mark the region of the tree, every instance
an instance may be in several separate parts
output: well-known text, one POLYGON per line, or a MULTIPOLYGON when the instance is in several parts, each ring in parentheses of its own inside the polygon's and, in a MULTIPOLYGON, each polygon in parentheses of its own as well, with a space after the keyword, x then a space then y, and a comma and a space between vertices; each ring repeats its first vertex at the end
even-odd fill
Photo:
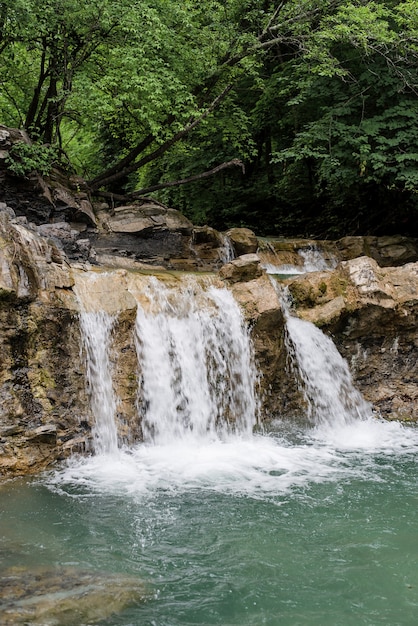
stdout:
POLYGON ((150 189, 191 214, 191 202, 199 203, 200 219, 210 218, 221 225, 241 221, 259 223, 261 213, 271 217, 272 224, 279 227, 283 220, 298 222, 300 210, 332 212, 338 219, 338 204, 342 199, 352 207, 364 204, 371 190, 411 194, 416 190, 414 145, 415 135, 408 138, 405 130, 415 127, 416 70, 418 30, 415 2, 375 2, 331 0, 211 0, 207 2, 164 0, 5 0, 1 7, 0 65, 2 80, 0 108, 5 122, 26 128, 35 140, 59 144, 87 177, 92 193, 150 193, 150 189))

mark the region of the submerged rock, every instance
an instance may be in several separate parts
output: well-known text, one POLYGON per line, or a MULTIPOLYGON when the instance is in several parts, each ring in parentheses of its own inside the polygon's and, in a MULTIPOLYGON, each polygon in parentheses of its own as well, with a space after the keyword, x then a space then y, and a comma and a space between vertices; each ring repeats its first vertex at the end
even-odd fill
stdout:
POLYGON ((82 624, 94 624, 111 617, 129 607, 145 601, 147 596, 143 583, 134 577, 108 573, 98 573, 91 571, 65 567, 31 569, 15 567, 0 573, 0 621, 3 626, 14 626, 20 624, 28 624, 39 626, 78 626, 82 624))

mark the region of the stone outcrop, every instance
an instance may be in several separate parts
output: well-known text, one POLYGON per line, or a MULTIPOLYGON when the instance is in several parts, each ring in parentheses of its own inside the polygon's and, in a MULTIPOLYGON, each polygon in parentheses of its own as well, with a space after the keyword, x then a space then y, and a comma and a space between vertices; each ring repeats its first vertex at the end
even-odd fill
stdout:
POLYGON ((90 429, 88 400, 85 388, 84 368, 80 358, 79 326, 77 317, 62 301, 61 296, 72 289, 73 279, 67 261, 60 250, 36 233, 13 221, 6 212, 0 212, 0 326, 1 330, 0 413, 0 472, 20 474, 38 470, 48 465, 57 458, 86 448, 90 429))
POLYGON ((224 265, 219 272, 220 277, 230 283, 240 282, 252 280, 259 277, 263 272, 261 266, 259 257, 255 254, 246 254, 241 256, 229 263, 224 265))
POLYGON ((373 259, 382 267, 390 267, 403 265, 407 263, 418 261, 418 240, 413 238, 397 235, 398 236, 375 237, 371 236, 361 237, 346 237, 339 240, 335 243, 340 260, 350 260, 362 256, 367 256, 373 259))
MULTIPOLYGON (((244 316, 250 328, 256 362, 260 374, 259 389, 261 400, 263 420, 267 421, 278 416, 295 418, 304 404, 303 396, 298 389, 296 381, 288 366, 288 357, 285 342, 285 325, 284 318, 277 292, 268 276, 264 272, 260 274, 248 278, 244 275, 242 281, 223 279, 229 284, 235 299, 240 305, 244 316)), ((251 257, 256 255, 245 255, 251 257)))
POLYGON ((356 384, 366 398, 382 416, 394 419, 418 421, 418 409, 418 263, 408 264, 404 266, 382 268, 372 259, 367 256, 340 263, 335 272, 324 272, 309 274, 288 281, 288 286, 295 304, 295 311, 298 316, 314 323, 332 337, 340 352, 349 362, 356 384))
POLYGON ((236 256, 253 253, 257 252, 258 246, 258 240, 254 232, 247 228, 232 228, 227 231, 226 234, 229 238, 232 244, 236 256))
POLYGON ((48 176, 42 176, 36 171, 31 172, 24 177, 19 177, 13 174, 7 167, 7 158, 14 145, 21 143, 31 145, 31 141, 25 132, 0 125, 0 185, 2 192, 0 199, 15 211, 17 216, 24 216, 31 222, 38 225, 50 222, 66 222, 71 223, 74 229, 80 231, 88 227, 96 227, 96 220, 91 203, 82 179, 73 175, 66 175, 57 168, 52 168, 48 176))

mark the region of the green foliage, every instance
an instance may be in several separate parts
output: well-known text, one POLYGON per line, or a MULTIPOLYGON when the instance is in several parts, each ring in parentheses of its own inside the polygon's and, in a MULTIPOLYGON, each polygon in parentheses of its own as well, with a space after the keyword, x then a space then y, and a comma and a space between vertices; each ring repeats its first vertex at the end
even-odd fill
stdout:
POLYGON ((83 0, 4 0, 0 5, 0 121, 26 129, 36 141, 31 148, 19 147, 8 163, 13 172, 45 171, 57 155, 43 143, 65 149, 74 167, 95 184, 120 193, 193 176, 237 157, 246 163, 245 176, 237 169, 222 171, 216 178, 158 192, 158 197, 182 210, 198 223, 208 221, 220 228, 235 225, 249 225, 264 233, 336 235, 363 230, 374 231, 416 221, 418 173, 418 14, 415 1, 313 0, 207 0, 83 0))
POLYGON ((36 170, 42 175, 47 176, 50 172, 52 167, 58 163, 58 150, 56 146, 49 146, 36 143, 30 144, 20 141, 15 143, 9 152, 5 160, 8 170, 18 176, 25 176, 36 170))

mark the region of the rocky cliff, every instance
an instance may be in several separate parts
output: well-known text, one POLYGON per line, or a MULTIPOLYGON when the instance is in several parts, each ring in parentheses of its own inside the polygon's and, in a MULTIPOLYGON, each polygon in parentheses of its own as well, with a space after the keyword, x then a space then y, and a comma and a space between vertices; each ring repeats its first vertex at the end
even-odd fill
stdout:
MULTIPOLYGON (((37 471, 75 452, 88 453, 91 449, 91 431, 94 424, 85 377, 85 357, 81 348, 79 317, 80 304, 75 287, 82 290, 87 276, 95 273, 101 279, 84 287, 97 304, 115 317, 112 357, 115 389, 118 397, 117 420, 120 439, 130 443, 141 439, 141 426, 137 417, 137 373, 133 331, 137 303, 145 289, 150 274, 160 272, 160 278, 175 289, 183 279, 172 269, 212 271, 211 281, 230 288, 250 327, 259 372, 263 419, 294 418, 304 412, 304 401, 289 365, 285 344, 285 323, 276 287, 262 266, 271 263, 299 268, 307 261, 303 251, 321 248, 328 269, 287 278, 279 284, 288 288, 294 303, 293 313, 321 327, 332 338, 350 366, 356 384, 377 411, 385 418, 418 421, 418 257, 416 241, 403 238, 352 238, 336 242, 260 241, 247 229, 234 229, 223 235, 208 227, 196 228, 178 212, 160 206, 139 204, 112 209, 107 205, 92 205, 81 191, 69 190, 55 180, 27 180, 27 187, 13 202, 11 181, 4 172, 0 174, 8 186, 0 204, 0 342, 1 358, 0 381, 0 471, 4 476, 37 471), (39 192, 32 204, 35 184, 39 192)), ((3 145, 11 140, 4 131, 0 136, 3 145)), ((200 272, 195 280, 206 280, 205 274, 200 272)))

